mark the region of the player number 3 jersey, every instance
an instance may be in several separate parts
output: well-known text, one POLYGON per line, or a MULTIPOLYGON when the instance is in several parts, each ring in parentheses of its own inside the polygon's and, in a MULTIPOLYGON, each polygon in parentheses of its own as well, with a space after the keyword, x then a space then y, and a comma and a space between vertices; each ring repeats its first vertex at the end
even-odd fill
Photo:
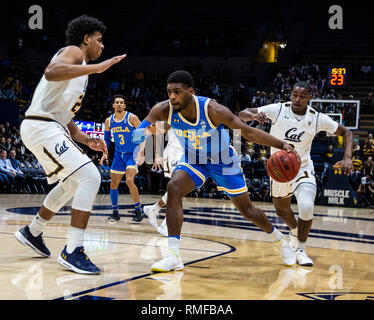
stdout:
MULTIPOLYGON (((285 103, 281 103, 271 104, 258 108, 258 112, 263 112, 270 118, 272 122, 270 134, 285 141, 294 147, 302 161, 301 166, 305 166, 309 163, 313 163, 310 156, 312 142, 315 136, 318 132, 325 131, 331 134, 335 133, 338 127, 338 123, 334 121, 327 115, 319 112, 308 106, 305 115, 298 115, 293 113, 290 101, 285 103)), ((271 154, 279 150, 275 148, 271 148, 271 154)))

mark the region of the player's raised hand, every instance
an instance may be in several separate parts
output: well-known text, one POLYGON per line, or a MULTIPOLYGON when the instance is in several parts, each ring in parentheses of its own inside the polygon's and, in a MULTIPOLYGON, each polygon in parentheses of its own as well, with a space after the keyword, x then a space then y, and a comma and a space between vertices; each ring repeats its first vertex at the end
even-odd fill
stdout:
POLYGON ((104 161, 104 160, 108 159, 108 155, 107 154, 103 152, 103 154, 99 162, 100 165, 103 165, 104 161))
POLYGON ((108 154, 108 152, 106 144, 104 140, 99 138, 90 138, 88 141, 87 145, 93 150, 103 152, 104 154, 108 154))
POLYGON ((117 56, 106 60, 96 65, 97 67, 96 73, 101 73, 105 71, 113 65, 123 60, 127 55, 125 54, 117 56))
POLYGON ((343 160, 337 162, 333 165, 333 169, 343 170, 344 174, 349 175, 353 173, 354 171, 354 167, 351 159, 349 158, 343 158, 343 160))
POLYGON ((153 165, 152 166, 151 170, 154 171, 158 171, 163 170, 163 158, 162 158, 159 156, 155 156, 153 165))

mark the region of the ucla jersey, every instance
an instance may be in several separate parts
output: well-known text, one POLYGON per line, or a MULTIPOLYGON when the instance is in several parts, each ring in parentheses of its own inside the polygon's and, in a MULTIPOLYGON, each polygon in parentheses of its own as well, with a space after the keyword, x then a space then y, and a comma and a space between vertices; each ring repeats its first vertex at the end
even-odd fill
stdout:
POLYGON ((217 128, 211 121, 208 114, 208 105, 211 98, 193 95, 196 108, 196 119, 195 123, 192 123, 187 120, 178 112, 174 112, 172 104, 169 102, 170 109, 169 113, 168 122, 172 128, 182 147, 184 147, 185 156, 188 160, 188 162, 199 163, 217 163, 221 162, 228 163, 230 160, 225 161, 224 157, 229 157, 233 154, 230 150, 230 136, 221 123, 217 128))
POLYGON ((113 136, 115 144, 115 151, 123 153, 132 153, 138 145, 133 143, 131 137, 132 133, 136 128, 130 124, 129 120, 131 112, 126 112, 124 118, 120 120, 114 120, 114 113, 110 119, 110 126, 113 136))

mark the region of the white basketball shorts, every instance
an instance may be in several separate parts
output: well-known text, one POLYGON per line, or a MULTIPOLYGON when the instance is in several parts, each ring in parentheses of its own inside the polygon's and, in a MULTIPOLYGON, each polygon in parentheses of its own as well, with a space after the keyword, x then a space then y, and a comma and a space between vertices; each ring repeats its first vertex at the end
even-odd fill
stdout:
POLYGON ((21 138, 26 147, 34 154, 46 172, 48 184, 51 184, 59 180, 63 181, 80 168, 91 161, 71 138, 69 133, 58 123, 53 121, 48 122, 46 121, 33 120, 25 119, 22 123, 20 128, 21 138))

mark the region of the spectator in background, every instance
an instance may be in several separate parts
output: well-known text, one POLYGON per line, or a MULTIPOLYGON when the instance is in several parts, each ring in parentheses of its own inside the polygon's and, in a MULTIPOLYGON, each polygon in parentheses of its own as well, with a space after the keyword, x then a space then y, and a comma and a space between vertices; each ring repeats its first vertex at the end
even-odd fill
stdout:
POLYGON ((352 154, 356 153, 359 154, 360 152, 360 146, 359 141, 356 137, 353 141, 352 150, 352 154))
POLYGON ((25 178, 22 172, 23 171, 18 170, 18 171, 14 168, 13 167, 9 159, 7 159, 7 151, 3 149, 0 153, 0 172, 7 175, 9 180, 10 180, 14 192, 20 192, 21 188, 23 185, 25 178))
POLYGON ((105 170, 111 171, 110 170, 110 164, 108 159, 105 159, 103 162, 102 168, 105 170))
POLYGON ((368 175, 372 177, 374 172, 374 161, 372 160, 372 156, 369 156, 367 160, 364 162, 363 169, 363 173, 364 175, 368 175))
POLYGON ((363 150, 365 159, 366 159, 370 156, 373 156, 374 154, 374 142, 373 138, 369 138, 365 144, 364 145, 363 150))
POLYGON ((324 168, 323 172, 321 176, 322 181, 324 181, 324 178, 327 176, 331 169, 332 165, 333 158, 334 154, 333 145, 330 144, 325 152, 324 151, 323 158, 324 168))
POLYGON ((352 159, 352 163, 354 167, 354 170, 359 171, 360 171, 360 174, 363 170, 363 165, 362 161, 358 156, 357 154, 353 154, 352 159))
POLYGON ((361 204, 361 207, 369 207, 370 203, 368 197, 368 184, 370 184, 371 183, 370 176, 368 175, 361 177, 361 181, 359 187, 357 191, 360 204, 361 204))
POLYGON ((264 168, 266 168, 267 162, 267 156, 268 154, 267 147, 261 145, 259 150, 258 151, 258 157, 257 161, 263 164, 264 168))

